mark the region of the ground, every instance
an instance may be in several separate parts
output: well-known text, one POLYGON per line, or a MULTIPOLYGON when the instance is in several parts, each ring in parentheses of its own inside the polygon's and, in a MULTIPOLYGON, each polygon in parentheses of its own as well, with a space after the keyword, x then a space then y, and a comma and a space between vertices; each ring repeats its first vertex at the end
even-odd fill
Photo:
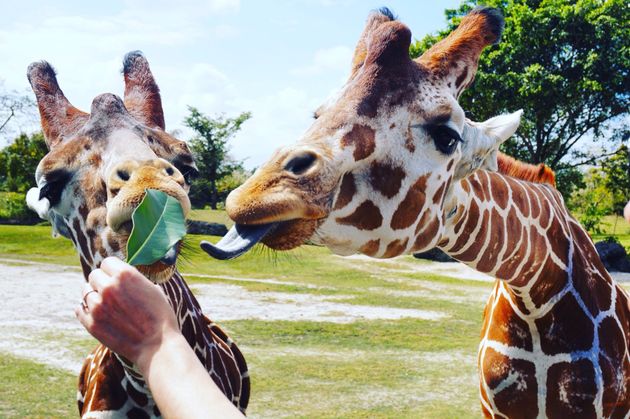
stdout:
MULTIPOLYGON (((196 249, 203 236, 190 236, 180 267, 208 315, 224 327, 239 344, 251 367, 252 393, 249 417, 479 417, 475 361, 483 306, 490 290, 492 280, 459 264, 437 264, 406 257, 381 262, 362 257, 340 258, 319 247, 307 246, 288 253, 273 253, 260 248, 233 262, 213 261, 196 249)), ((82 279, 74 251, 68 240, 50 238, 50 227, 0 226, 0 278, 4 299, 0 311, 0 417, 70 417, 75 415, 76 374, 84 357, 96 344, 74 319, 73 308, 78 303, 82 279)), ((202 212, 193 216, 211 221, 225 219, 222 212, 202 212)))

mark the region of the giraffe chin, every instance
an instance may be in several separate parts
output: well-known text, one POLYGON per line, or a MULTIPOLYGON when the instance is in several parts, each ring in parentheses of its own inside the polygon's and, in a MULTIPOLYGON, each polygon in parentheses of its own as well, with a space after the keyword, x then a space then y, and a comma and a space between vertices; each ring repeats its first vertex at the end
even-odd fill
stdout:
POLYGON ((172 277, 175 272, 176 266, 174 265, 167 265, 159 261, 155 263, 150 265, 140 265, 135 267, 151 281, 157 284, 160 284, 165 282, 172 278, 172 277))
POLYGON ((179 242, 166 253, 162 259, 150 265, 139 265, 135 267, 151 281, 157 284, 163 283, 171 279, 175 271, 177 258, 179 254, 179 250, 181 247, 181 242, 179 242))
POLYGON ((296 248, 307 242, 313 235, 319 226, 323 221, 323 219, 295 219, 279 223, 276 228, 263 238, 261 242, 270 248, 276 250, 284 251, 296 248))

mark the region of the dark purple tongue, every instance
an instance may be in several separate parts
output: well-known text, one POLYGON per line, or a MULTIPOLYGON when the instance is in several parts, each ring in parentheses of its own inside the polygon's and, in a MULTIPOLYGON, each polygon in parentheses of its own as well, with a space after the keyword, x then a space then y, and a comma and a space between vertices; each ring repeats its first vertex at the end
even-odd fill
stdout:
POLYGON ((220 260, 224 260, 236 258, 245 253, 261 240, 278 224, 276 223, 258 225, 247 225, 235 224, 221 240, 216 245, 206 241, 202 241, 200 245, 203 250, 211 256, 220 260))

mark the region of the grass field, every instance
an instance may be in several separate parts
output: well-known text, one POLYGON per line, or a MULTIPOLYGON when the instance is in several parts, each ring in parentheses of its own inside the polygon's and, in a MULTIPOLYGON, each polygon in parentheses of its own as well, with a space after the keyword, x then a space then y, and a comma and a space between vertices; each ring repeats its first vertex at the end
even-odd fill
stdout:
MULTIPOLYGON (((370 261, 358 258, 342 258, 331 255, 326 249, 308 246, 286 253, 273 253, 260 248, 234 261, 215 262, 197 249, 200 239, 217 240, 211 237, 187 236, 188 242, 179 267, 191 284, 226 286, 265 297, 271 305, 282 296, 299 296, 377 310, 412 309, 441 313, 441 320, 410 318, 390 320, 360 320, 343 323, 295 318, 275 321, 252 318, 225 321, 216 319, 240 345, 249 363, 252 380, 252 398, 248 412, 251 417, 429 417, 479 417, 475 360, 484 301, 490 290, 491 283, 465 280, 423 269, 434 265, 408 257, 387 261, 370 261)), ((75 415, 76 378, 74 374, 0 352, 0 417, 65 417, 75 415)), ((71 266, 79 265, 69 240, 50 238, 50 227, 0 226, 0 258, 6 260, 24 260, 71 266)), ((50 330, 38 337, 83 356, 93 343, 87 335, 79 340, 50 330)), ((218 212, 194 212, 194 218, 220 222, 226 215, 218 212)), ((211 318, 214 307, 203 306, 211 318)), ((623 240, 630 238, 627 228, 623 240)))
POLYGON ((619 216, 607 216, 603 218, 602 226, 603 234, 593 236, 594 241, 602 240, 610 236, 614 236, 624 247, 630 251, 630 224, 626 222, 624 218, 619 216))

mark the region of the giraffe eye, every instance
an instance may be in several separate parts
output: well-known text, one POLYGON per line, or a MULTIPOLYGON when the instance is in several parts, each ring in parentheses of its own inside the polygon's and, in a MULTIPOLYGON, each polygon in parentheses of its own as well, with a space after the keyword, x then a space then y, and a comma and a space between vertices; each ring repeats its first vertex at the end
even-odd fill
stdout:
POLYGON ((45 177, 46 181, 40 190, 39 198, 40 200, 44 198, 48 199, 51 207, 56 206, 59 202, 64 189, 72 176, 71 173, 63 169, 59 169, 49 172, 45 177))
POLYGON ((447 155, 452 154, 455 150, 458 143, 463 141, 460 136, 459 133, 450 127, 445 125, 433 125, 427 127, 427 130, 433 139, 436 147, 439 151, 447 155))
POLYGON ((195 167, 187 165, 180 164, 176 162, 175 161, 174 165, 182 174, 186 183, 191 186, 192 181, 197 178, 199 177, 199 172, 195 167))

